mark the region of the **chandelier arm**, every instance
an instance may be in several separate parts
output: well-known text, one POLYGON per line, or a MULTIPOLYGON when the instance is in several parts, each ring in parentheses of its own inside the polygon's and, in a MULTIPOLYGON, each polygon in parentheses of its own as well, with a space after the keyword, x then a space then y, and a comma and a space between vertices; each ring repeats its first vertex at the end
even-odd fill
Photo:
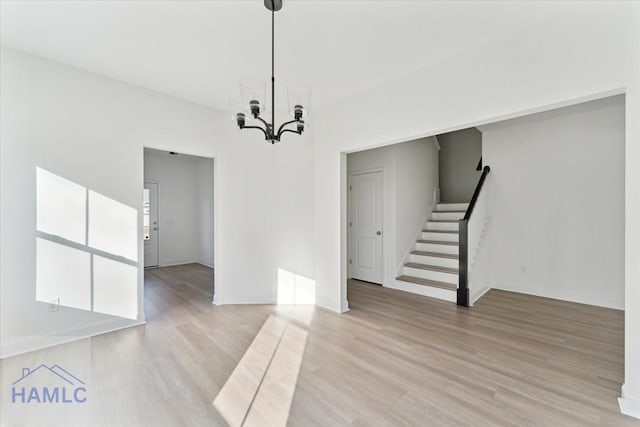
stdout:
POLYGON ((268 136, 266 130, 259 126, 245 126, 241 129, 258 129, 263 132, 263 133, 268 140, 268 136))
POLYGON ((283 131, 284 127, 290 124, 298 122, 296 121, 298 120, 294 120, 283 123, 279 128, 277 133, 278 137, 283 131))
POLYGON ((267 122, 259 116, 254 116, 254 118, 258 120, 264 124, 267 128, 270 126, 268 122, 267 122))
POLYGON ((278 140, 280 139, 281 135, 288 132, 293 133, 300 135, 303 133, 300 131, 289 129, 285 129, 280 132, 279 132, 278 136, 278 140))

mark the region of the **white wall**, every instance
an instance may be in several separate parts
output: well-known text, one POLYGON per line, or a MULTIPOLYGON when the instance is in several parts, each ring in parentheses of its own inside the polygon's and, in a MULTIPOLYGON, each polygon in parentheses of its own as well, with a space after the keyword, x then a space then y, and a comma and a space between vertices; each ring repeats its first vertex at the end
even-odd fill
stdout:
POLYGON ((136 323, 94 313, 65 308, 49 314, 47 304, 35 302, 35 167, 39 166, 138 210, 138 319, 143 321, 142 300, 142 230, 143 146, 215 158, 216 217, 216 302, 276 302, 278 268, 313 278, 313 252, 312 151, 309 134, 289 138, 274 147, 264 142, 259 133, 238 130, 226 114, 29 55, 2 48, 1 66, 0 222, 0 312, 1 356, 5 356, 79 336, 85 336, 136 323))
POLYGON ((214 164, 213 159, 199 158, 197 165, 197 181, 199 197, 198 209, 199 213, 199 221, 200 225, 199 229, 200 235, 199 262, 213 268, 215 264, 214 231, 215 218, 214 199, 214 164))
POLYGON ((418 230, 422 228, 433 205, 433 193, 438 184, 438 156, 433 144, 433 138, 431 137, 394 145, 352 153, 347 156, 347 169, 349 174, 379 168, 384 169, 384 235, 383 242, 384 272, 383 285, 387 286, 393 282, 408 251, 415 241, 418 230))
POLYGON ((634 406, 640 416, 640 324, 640 235, 640 129, 640 123, 636 119, 640 114, 640 5, 633 3, 592 3, 587 7, 582 3, 573 6, 571 14, 549 12, 548 16, 533 28, 522 27, 519 34, 507 39, 491 40, 449 57, 435 65, 404 76, 353 98, 341 105, 316 114, 314 150, 315 176, 315 253, 326 254, 316 259, 316 275, 319 303, 337 310, 344 310, 349 306, 346 297, 346 266, 343 261, 346 250, 344 227, 346 220, 346 200, 343 189, 346 176, 344 153, 456 130, 543 110, 553 106, 567 105, 607 94, 626 92, 625 205, 625 284, 626 290, 625 403, 634 406))
POLYGON ((438 139, 441 149, 439 153, 439 173, 440 201, 445 202, 469 202, 482 172, 475 170, 482 155, 482 134, 475 127, 458 131, 438 135, 438 139))
POLYGON ((393 274, 397 274, 410 249, 414 246, 418 231, 423 229, 429 213, 433 210, 434 202, 434 191, 438 186, 438 152, 433 143, 433 136, 416 142, 396 145, 397 178, 396 201, 397 208, 396 213, 396 251, 395 255, 396 269, 393 274))
POLYGON ((600 306, 624 309, 624 96, 610 98, 480 127, 483 134, 483 160, 491 169, 489 212, 492 217, 490 252, 493 287, 513 291, 600 306))

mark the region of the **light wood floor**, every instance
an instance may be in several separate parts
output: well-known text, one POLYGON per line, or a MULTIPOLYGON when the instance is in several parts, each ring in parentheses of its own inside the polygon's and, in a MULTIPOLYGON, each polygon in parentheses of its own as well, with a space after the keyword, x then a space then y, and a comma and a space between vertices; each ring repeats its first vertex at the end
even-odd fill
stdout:
MULTIPOLYGON (((472 309, 354 281, 349 282, 350 312, 340 315, 318 308, 300 308, 286 313, 271 306, 215 306, 211 304, 213 275, 210 268, 194 265, 146 270, 145 275, 147 325, 91 338, 92 393, 101 397, 92 411, 91 425, 138 426, 185 426, 226 425, 225 419, 211 402, 231 388, 224 385, 230 377, 243 379, 264 373, 246 364, 250 357, 261 359, 270 336, 264 329, 275 319, 283 319, 303 334, 283 354, 286 360, 299 360, 299 372, 266 375, 258 385, 278 395, 254 415, 244 417, 245 425, 265 425, 282 420, 296 426, 387 425, 437 426, 442 425, 504 426, 545 425, 553 426, 640 425, 640 421, 618 414, 617 401, 623 376, 623 312, 492 290, 472 309), (281 414, 267 414, 292 395, 291 405, 281 414), (291 393, 284 389, 293 380, 291 393)), ((277 368, 278 349, 267 365, 271 370, 277 368)), ((287 346, 287 332, 280 333, 277 345, 287 346)), ((297 371, 297 364, 281 364, 280 369, 297 371)), ((265 403, 258 397, 249 402, 256 407, 265 403)))

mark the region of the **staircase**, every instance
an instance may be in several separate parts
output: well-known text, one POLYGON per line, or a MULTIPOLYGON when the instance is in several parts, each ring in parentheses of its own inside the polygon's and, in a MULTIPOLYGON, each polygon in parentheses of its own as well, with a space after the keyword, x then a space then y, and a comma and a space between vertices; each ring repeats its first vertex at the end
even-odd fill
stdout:
POLYGON ((430 218, 427 222, 415 245, 415 249, 410 252, 408 259, 402 268, 402 275, 398 276, 394 284, 394 288, 422 295, 455 302, 459 276, 459 228, 458 221, 463 218, 468 207, 469 203, 438 203, 430 218))

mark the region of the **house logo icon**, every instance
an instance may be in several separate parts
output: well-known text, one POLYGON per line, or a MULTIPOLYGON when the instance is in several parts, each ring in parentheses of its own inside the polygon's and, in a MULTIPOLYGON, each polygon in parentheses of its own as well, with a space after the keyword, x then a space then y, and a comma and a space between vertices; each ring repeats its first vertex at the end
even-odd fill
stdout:
POLYGON ((19 379, 12 383, 11 399, 12 403, 21 404, 37 403, 46 404, 58 404, 85 403, 87 400, 87 390, 85 382, 65 369, 58 365, 49 366, 42 364, 37 367, 32 369, 28 368, 22 368, 22 375, 19 379))

